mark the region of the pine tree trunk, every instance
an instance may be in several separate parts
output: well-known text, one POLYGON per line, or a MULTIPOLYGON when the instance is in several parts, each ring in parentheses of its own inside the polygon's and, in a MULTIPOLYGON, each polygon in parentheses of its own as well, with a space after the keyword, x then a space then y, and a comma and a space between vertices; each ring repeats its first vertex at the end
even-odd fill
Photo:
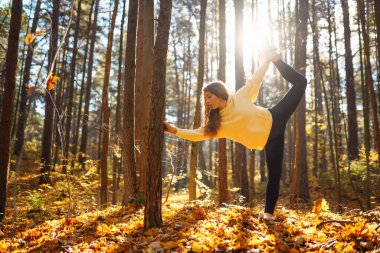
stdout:
MULTIPOLYGON (((19 111, 20 111, 17 125, 16 136, 16 140, 14 148, 14 154, 19 155, 23 146, 25 137, 24 133, 28 115, 27 111, 28 91, 28 87, 30 87, 30 71, 32 64, 33 55, 34 49, 34 42, 28 48, 25 63, 22 83, 21 88, 21 95, 19 107, 19 111)), ((38 22, 40 14, 41 4, 41 0, 38 0, 36 4, 32 25, 30 33, 32 34, 36 32, 38 22)))
MULTIPOLYGON (((243 40, 240 38, 243 34, 243 15, 244 1, 240 0, 234 0, 235 14, 235 82, 236 90, 242 87, 245 83, 245 77, 243 63, 243 40)), ((236 143, 235 148, 235 165, 236 181, 240 190, 240 192, 245 199, 246 202, 249 198, 248 187, 248 178, 243 175, 247 175, 246 157, 245 152, 245 148, 241 143, 236 143)))
POLYGON ((12 0, 10 27, 8 38, 8 46, 6 55, 4 91, 2 103, 2 108, 8 108, 2 111, 0 121, 0 199, 0 221, 4 220, 6 207, 7 193, 7 184, 10 153, 11 132, 13 112, 13 108, 16 86, 16 76, 18 56, 19 37, 22 17, 22 0, 12 0))
POLYGON ((357 159, 359 154, 358 145, 358 130, 357 119, 356 104, 355 85, 354 81, 352 56, 351 43, 351 35, 348 4, 347 0, 341 0, 341 2, 343 13, 345 49, 346 83, 347 106, 348 124, 348 149, 349 159, 352 160, 357 159))
POLYGON ((148 229, 152 227, 159 227, 162 223, 161 207, 162 199, 162 181, 161 177, 162 157, 162 153, 164 141, 164 134, 162 126, 162 121, 164 120, 165 108, 165 91, 166 69, 166 60, 167 56, 169 33, 171 16, 172 0, 160 0, 160 12, 159 16, 156 42, 154 46, 153 84, 151 93, 156 95, 152 97, 149 133, 149 142, 148 155, 149 159, 148 164, 146 182, 147 187, 146 196, 146 207, 144 213, 144 228, 148 229))
MULTIPOLYGON (((72 150, 73 158, 71 165, 72 169, 74 169, 75 163, 76 158, 77 160, 77 152, 79 137, 79 133, 80 123, 82 115, 82 104, 85 87, 84 83, 86 71, 87 62, 88 48, 90 40, 87 37, 86 42, 84 56, 83 61, 82 72, 82 76, 80 92, 80 97, 78 105, 78 110, 76 122, 76 127, 75 131, 74 142, 72 150)), ((90 34, 91 28, 91 18, 93 11, 95 0, 92 0, 90 9, 88 25, 87 26, 87 30, 86 34, 90 34)))
MULTIPOLYGON (((306 107, 305 96, 303 96, 295 114, 295 128, 296 126, 295 135, 295 145, 297 148, 295 151, 294 175, 291 184, 291 193, 295 196, 304 200, 309 200, 308 176, 306 152, 307 148, 306 143, 306 107)), ((301 74, 305 74, 306 62, 306 43, 307 33, 308 11, 308 0, 299 0, 297 12, 297 23, 295 45, 296 52, 295 55, 295 68, 300 71, 301 74)))
POLYGON ((118 8, 119 0, 114 0, 114 7, 112 16, 110 29, 108 35, 108 40, 106 52, 105 65, 105 71, 103 87, 102 96, 102 109, 104 116, 102 131, 102 141, 101 164, 101 188, 100 199, 101 207, 104 208, 107 206, 108 202, 108 151, 109 146, 110 126, 110 114, 111 110, 108 105, 108 95, 110 75, 111 61, 112 54, 113 36, 116 19, 118 8))
POLYGON ((70 137, 71 133, 72 113, 73 109, 74 91, 74 84, 76 76, 75 73, 77 53, 78 36, 80 25, 81 12, 81 8, 82 0, 78 0, 77 10, 77 14, 75 28, 73 46, 73 51, 71 59, 70 68, 70 83, 68 89, 68 104, 66 113, 65 136, 64 143, 63 166, 63 173, 67 173, 67 168, 69 156, 70 137))
MULTIPOLYGON (((47 89, 45 97, 45 112, 44 125, 42 146, 42 150, 41 163, 42 163, 40 179, 40 184, 51 183, 50 175, 51 167, 52 145, 53 141, 54 117, 55 112, 54 109, 55 91, 47 89)), ((51 70, 53 74, 56 74, 56 66, 54 60, 57 51, 58 37, 59 18, 60 0, 53 0, 53 6, 51 32, 50 44, 49 55, 49 71, 51 70)))
MULTIPOLYGON (((143 51, 144 45, 144 0, 138 0, 138 8, 137 43, 136 61, 135 84, 135 97, 140 98, 145 95, 147 95, 143 93, 143 85, 142 81, 143 75, 143 59, 144 55, 143 51)), ((137 174, 140 175, 137 179, 137 185, 141 200, 142 199, 140 190, 142 177, 141 176, 141 167, 142 155, 141 151, 142 139, 142 131, 143 117, 137 116, 139 117, 135 117, 135 126, 134 130, 135 140, 135 144, 138 150, 135 154, 136 158, 136 166, 137 174)), ((144 103, 143 99, 135 99, 135 115, 143 115, 143 109, 144 103)))
MULTIPOLYGON (((118 148, 121 144, 120 140, 121 136, 121 111, 122 79, 121 81, 122 73, 122 68, 123 46, 124 26, 125 12, 125 8, 126 4, 123 0, 123 7, 121 23, 120 32, 119 44, 118 75, 117 98, 116 110, 115 129, 114 146, 115 144, 118 148)), ((120 159, 114 150, 113 155, 113 160, 112 183, 112 205, 116 205, 117 198, 118 180, 117 181, 120 165, 120 159)))
POLYGON ((125 85, 124 89, 123 122, 123 137, 124 143, 122 147, 123 151, 124 181, 124 192, 122 204, 125 205, 136 200, 137 196, 137 178, 136 171, 135 148, 135 123, 135 81, 135 73, 136 67, 135 63, 136 47, 136 33, 137 25, 138 1, 129 1, 128 15, 127 36, 125 58, 125 85))
MULTIPOLYGON (((227 173, 227 160, 226 139, 224 138, 218 140, 218 152, 219 156, 218 165, 218 174, 219 204, 226 203, 228 202, 228 196, 227 173)), ((218 79, 225 82, 226 54, 226 29, 225 4, 226 6, 225 0, 219 0, 219 58, 218 75, 218 79)))
POLYGON ((83 117, 81 141, 80 147, 79 162, 81 165, 81 170, 85 170, 86 152, 87 149, 88 135, 89 108, 91 96, 92 78, 92 73, 94 57, 94 52, 96 37, 97 25, 97 21, 99 5, 99 0, 96 0, 95 4, 94 19, 92 22, 91 41, 90 48, 88 65, 87 80, 85 99, 84 113, 83 117))
POLYGON ((363 48, 362 40, 360 35, 363 35, 364 50, 364 57, 363 54, 363 50, 360 50, 360 64, 362 88, 363 105, 364 127, 364 136, 366 167, 366 177, 367 175, 366 182, 366 204, 368 209, 372 208, 371 207, 371 182, 370 171, 369 158, 371 146, 370 143, 370 121, 369 117, 370 113, 370 101, 368 90, 370 87, 369 79, 367 71, 368 66, 366 62, 368 55, 366 55, 366 44, 365 46, 366 41, 364 33, 365 27, 363 20, 364 18, 363 2, 360 0, 357 1, 358 16, 359 44, 360 48, 363 48), (364 67, 366 71, 364 75, 364 67))
MULTIPOLYGON (((204 69, 205 61, 204 63, 205 55, 205 30, 206 14, 207 0, 201 0, 200 21, 199 41, 198 68, 197 90, 196 105, 193 129, 200 128, 201 122, 201 105, 200 101, 202 93, 202 88, 204 80, 204 69)), ((189 200, 191 201, 196 199, 196 175, 198 147, 198 142, 191 142, 190 161, 189 186, 189 200)))
POLYGON ((377 104, 372 75, 372 69, 370 59, 369 36, 367 32, 365 16, 364 11, 364 5, 362 0, 358 0, 357 3, 358 5, 359 15, 361 25, 361 29, 363 38, 364 54, 365 74, 365 78, 370 94, 370 98, 372 111, 373 131, 374 141, 376 150, 378 154, 378 161, 380 164, 380 133, 378 116, 377 109, 377 104))

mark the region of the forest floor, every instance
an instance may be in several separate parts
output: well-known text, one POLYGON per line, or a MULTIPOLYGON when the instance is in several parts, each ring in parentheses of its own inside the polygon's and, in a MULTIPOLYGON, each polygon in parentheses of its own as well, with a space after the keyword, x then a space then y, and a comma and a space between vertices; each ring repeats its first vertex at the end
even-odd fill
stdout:
POLYGON ((252 206, 246 206, 234 204, 219 206, 210 200, 188 202, 186 192, 171 194, 168 200, 162 204, 162 217, 163 223, 161 227, 144 230, 144 209, 133 205, 125 207, 113 206, 103 210, 98 210, 99 176, 94 169, 76 176, 70 176, 70 188, 64 174, 53 171, 54 185, 38 187, 38 166, 32 163, 23 167, 19 174, 16 188, 14 183, 15 173, 11 173, 8 191, 9 200, 6 220, 0 224, 0 252, 347 252, 380 252, 380 205, 368 211, 363 211, 353 208, 347 208, 342 212, 335 211, 332 203, 322 200, 307 204, 290 205, 281 197, 275 213, 276 222, 264 222, 257 217, 263 208, 260 200, 252 206), (13 202, 15 193, 17 191, 17 202, 13 202), (14 203, 17 203, 15 212, 14 203))

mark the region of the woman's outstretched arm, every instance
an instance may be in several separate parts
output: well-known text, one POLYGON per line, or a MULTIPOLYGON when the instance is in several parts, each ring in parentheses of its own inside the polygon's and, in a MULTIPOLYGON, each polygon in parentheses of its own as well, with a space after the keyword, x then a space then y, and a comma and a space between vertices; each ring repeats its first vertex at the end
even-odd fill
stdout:
POLYGON ((195 142, 210 139, 210 137, 204 135, 204 127, 200 127, 197 129, 183 129, 176 127, 171 126, 170 124, 164 121, 164 126, 166 126, 165 132, 166 131, 175 135, 178 137, 189 140, 195 142))

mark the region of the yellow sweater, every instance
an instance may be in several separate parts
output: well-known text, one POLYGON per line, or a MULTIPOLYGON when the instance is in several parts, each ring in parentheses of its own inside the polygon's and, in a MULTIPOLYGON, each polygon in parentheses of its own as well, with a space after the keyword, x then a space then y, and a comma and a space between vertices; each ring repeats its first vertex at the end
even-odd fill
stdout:
MULTIPOLYGON (((256 101, 263 78, 268 68, 269 63, 264 63, 253 75, 246 83, 245 86, 241 87, 235 94, 229 94, 226 107, 220 110, 221 121, 221 125, 218 130, 217 135, 213 138, 227 138, 240 143, 250 149, 262 150, 267 142, 272 125, 272 116, 268 109, 252 104, 256 101)), ((204 126, 194 130, 177 128, 176 136, 195 142, 205 140, 210 138, 204 134, 204 126)))

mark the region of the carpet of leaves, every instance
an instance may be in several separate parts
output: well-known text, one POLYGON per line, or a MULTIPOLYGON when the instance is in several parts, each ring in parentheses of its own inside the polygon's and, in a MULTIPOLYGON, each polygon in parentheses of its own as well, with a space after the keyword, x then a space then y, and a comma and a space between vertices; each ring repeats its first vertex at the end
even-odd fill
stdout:
POLYGON ((380 207, 368 212, 351 211, 340 215, 332 212, 321 202, 316 204, 313 209, 308 212, 295 211, 281 206, 276 212, 276 222, 269 223, 258 219, 258 215, 262 209, 261 205, 253 208, 236 205, 217 206, 213 202, 203 201, 204 202, 180 203, 172 202, 164 204, 162 212, 163 223, 162 227, 144 230, 143 225, 144 210, 131 205, 127 207, 111 207, 102 211, 94 211, 73 217, 45 221, 38 224, 28 220, 0 225, 0 252, 347 252, 380 252, 380 207))

